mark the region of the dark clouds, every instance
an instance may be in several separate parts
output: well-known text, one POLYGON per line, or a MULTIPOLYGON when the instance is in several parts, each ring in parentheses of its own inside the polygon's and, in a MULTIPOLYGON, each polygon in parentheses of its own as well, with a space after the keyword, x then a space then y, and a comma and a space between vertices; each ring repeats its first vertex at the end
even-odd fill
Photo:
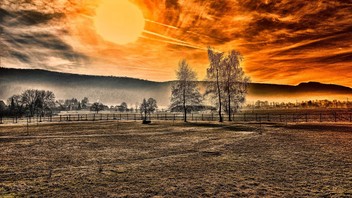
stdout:
MULTIPOLYGON (((6 50, 2 53, 4 66, 20 67, 41 68, 53 70, 61 70, 62 68, 73 68, 78 66, 82 66, 85 62, 88 62, 89 58, 83 54, 75 51, 72 46, 63 40, 55 29, 54 22, 60 20, 66 16, 62 13, 45 13, 32 10, 25 10, 13 11, 5 10, 0 8, 0 18, 2 31, 1 46, 6 50)), ((61 29, 62 27, 57 28, 61 29)))

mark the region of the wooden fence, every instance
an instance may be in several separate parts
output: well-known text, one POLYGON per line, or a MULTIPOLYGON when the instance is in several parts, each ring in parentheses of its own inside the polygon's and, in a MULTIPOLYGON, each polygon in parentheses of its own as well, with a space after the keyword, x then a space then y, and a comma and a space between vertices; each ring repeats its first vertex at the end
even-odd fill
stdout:
MULTIPOLYGON (((352 113, 348 112, 340 112, 304 113, 240 113, 232 115, 232 122, 271 122, 275 123, 302 122, 352 122, 352 113)), ((111 120, 127 120, 134 121, 143 120, 143 115, 139 114, 123 113, 119 114, 73 114, 49 116, 21 117, 14 116, 12 117, 0 117, 0 124, 16 124, 20 123, 24 124, 29 123, 58 122, 58 123, 71 122, 75 122, 111 120)), ((181 121, 184 119, 183 114, 163 113, 156 113, 148 116, 148 120, 158 120, 181 121)), ((200 114, 187 114, 187 121, 218 121, 219 117, 217 113, 205 114, 200 114)), ((224 121, 228 120, 228 115, 223 115, 224 121)))

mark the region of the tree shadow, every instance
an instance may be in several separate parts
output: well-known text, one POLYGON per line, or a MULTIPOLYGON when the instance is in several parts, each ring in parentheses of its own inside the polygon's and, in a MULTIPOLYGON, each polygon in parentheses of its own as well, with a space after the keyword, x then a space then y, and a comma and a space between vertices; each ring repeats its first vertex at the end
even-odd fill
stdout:
POLYGON ((347 132, 352 133, 352 125, 350 126, 335 124, 332 123, 328 125, 326 124, 302 124, 290 125, 286 126, 286 128, 291 129, 307 130, 311 131, 330 132, 347 132))
POLYGON ((253 131, 257 129, 257 127, 256 126, 244 125, 234 125, 232 122, 230 126, 228 122, 227 124, 225 123, 199 123, 189 122, 185 124, 186 126, 197 127, 204 127, 215 128, 228 130, 233 131, 253 131))

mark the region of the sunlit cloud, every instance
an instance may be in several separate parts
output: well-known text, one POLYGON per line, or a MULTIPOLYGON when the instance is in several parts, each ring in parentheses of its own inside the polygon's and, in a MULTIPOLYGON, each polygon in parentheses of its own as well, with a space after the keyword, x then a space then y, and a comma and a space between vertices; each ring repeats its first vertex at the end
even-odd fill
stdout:
POLYGON ((180 59, 186 58, 195 69, 200 79, 204 79, 208 63, 206 49, 209 45, 221 51, 236 49, 243 53, 245 70, 254 82, 263 82, 285 84, 297 84, 303 81, 318 81, 352 86, 352 41, 351 37, 352 27, 351 22, 352 2, 334 0, 330 1, 320 0, 313 1, 293 0, 274 1, 268 0, 258 0, 240 1, 232 0, 208 1, 192 0, 188 1, 178 0, 163 0, 159 1, 141 0, 130 0, 143 11, 145 22, 144 32, 136 42, 120 45, 107 41, 97 33, 93 21, 100 0, 85 1, 81 0, 60 0, 56 1, 46 0, 4 0, 0 6, 0 26, 3 30, 2 43, 2 67, 41 68, 69 72, 105 75, 128 76, 159 81, 171 80, 175 78, 174 72, 180 59))

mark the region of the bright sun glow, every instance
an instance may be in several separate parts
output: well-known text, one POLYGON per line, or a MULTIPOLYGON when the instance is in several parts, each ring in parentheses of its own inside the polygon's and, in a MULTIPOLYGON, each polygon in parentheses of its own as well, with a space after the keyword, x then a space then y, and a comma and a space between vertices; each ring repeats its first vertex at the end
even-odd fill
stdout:
POLYGON ((127 0, 103 0, 99 6, 96 11, 96 15, 94 21, 97 33, 100 35, 106 40, 119 44, 125 44, 130 43, 136 41, 141 34, 144 29, 145 22, 143 15, 141 11, 138 7, 127 0))

